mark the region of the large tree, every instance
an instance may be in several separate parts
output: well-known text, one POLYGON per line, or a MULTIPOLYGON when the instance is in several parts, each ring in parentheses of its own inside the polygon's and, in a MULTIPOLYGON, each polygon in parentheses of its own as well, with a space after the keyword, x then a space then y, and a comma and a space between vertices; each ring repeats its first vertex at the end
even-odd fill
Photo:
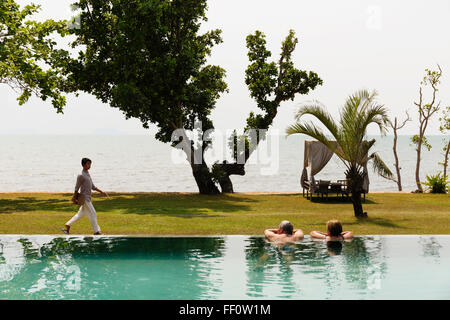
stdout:
MULTIPOLYGON (((92 94, 102 101, 124 112, 126 119, 133 117, 141 120, 144 129, 155 123, 158 128, 156 139, 183 148, 201 194, 219 194, 218 182, 225 193, 233 190, 229 174, 243 174, 243 168, 234 164, 218 163, 212 168, 205 163, 203 154, 212 143, 205 137, 195 144, 189 138, 188 131, 194 131, 196 123, 201 122, 203 133, 215 128, 210 116, 220 95, 228 89, 224 80, 225 70, 218 66, 206 64, 213 46, 221 42, 221 30, 216 30, 200 33, 201 22, 207 20, 205 14, 207 7, 206 0, 81 0, 75 4, 80 8, 80 28, 71 31, 76 37, 72 47, 82 46, 78 57, 68 60, 65 65, 72 91, 84 91, 92 94), (173 141, 174 131, 181 140, 173 141)), ((315 73, 297 70, 293 66, 291 55, 297 43, 292 30, 282 45, 282 52, 278 62, 268 62, 271 53, 266 49, 264 35, 259 31, 247 38, 248 55, 251 63, 247 69, 246 83, 264 114, 258 115, 251 114, 247 122, 248 128, 267 128, 272 122, 282 101, 293 99, 296 93, 304 94, 322 82, 315 73)))
POLYGON ((58 70, 50 68, 50 65, 64 57, 64 51, 55 48, 56 43, 53 37, 56 34, 65 35, 67 31, 66 22, 49 20, 41 22, 30 20, 30 16, 38 12, 40 7, 33 4, 28 5, 21 8, 14 0, 1 0, 0 5, 0 84, 6 84, 15 90, 19 95, 18 100, 20 105, 24 104, 33 94, 44 101, 50 98, 58 113, 62 113, 66 101, 62 91, 64 79, 58 70))
POLYGON ((246 40, 250 64, 246 70, 246 76, 245 81, 249 89, 251 97, 256 101, 258 107, 264 113, 255 115, 252 111, 248 116, 244 130, 244 134, 239 136, 235 133, 229 140, 234 162, 230 163, 215 164, 213 168, 223 192, 234 192, 230 176, 234 174, 245 175, 244 165, 258 145, 266 136, 266 131, 272 123, 276 115, 281 102, 294 99, 297 94, 306 94, 323 83, 315 72, 295 69, 292 59, 292 55, 298 43, 294 31, 290 30, 288 35, 282 43, 280 57, 277 62, 267 61, 271 54, 266 48, 265 35, 258 30, 254 34, 247 36, 246 40), (242 144, 242 149, 237 147, 242 144))
POLYGON ((376 152, 369 154, 370 149, 372 148, 376 141, 375 139, 367 140, 366 129, 371 124, 377 124, 381 134, 385 134, 389 121, 386 108, 382 105, 378 104, 375 99, 376 95, 375 91, 371 93, 366 90, 361 90, 348 97, 340 113, 340 119, 337 121, 329 114, 324 106, 319 103, 309 104, 302 106, 296 116, 297 122, 286 129, 287 135, 298 134, 304 134, 316 139, 321 142, 337 155, 343 162, 346 167, 346 177, 349 181, 348 188, 351 194, 355 217, 363 217, 368 215, 362 210, 361 196, 364 178, 364 168, 371 159, 374 171, 384 176, 392 177, 392 173, 376 152), (329 132, 324 131, 313 122, 300 122, 301 118, 306 115, 314 116, 329 132), (335 144, 330 140, 334 140, 338 143, 335 144))

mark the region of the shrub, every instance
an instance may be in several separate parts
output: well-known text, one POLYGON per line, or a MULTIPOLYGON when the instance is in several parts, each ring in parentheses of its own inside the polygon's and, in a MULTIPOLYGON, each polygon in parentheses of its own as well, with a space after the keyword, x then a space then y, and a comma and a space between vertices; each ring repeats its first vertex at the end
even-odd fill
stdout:
POLYGON ((429 176, 428 174, 426 177, 427 181, 422 183, 429 188, 426 190, 431 192, 429 193, 447 193, 449 188, 448 187, 449 181, 448 183, 447 177, 444 176, 439 173, 438 174, 429 176))

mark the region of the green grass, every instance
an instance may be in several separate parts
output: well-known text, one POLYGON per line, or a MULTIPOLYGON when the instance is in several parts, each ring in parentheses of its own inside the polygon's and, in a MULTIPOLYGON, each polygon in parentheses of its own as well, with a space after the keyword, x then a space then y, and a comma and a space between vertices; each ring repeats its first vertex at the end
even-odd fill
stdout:
MULTIPOLYGON (((328 201, 316 199, 312 202, 297 194, 235 194, 211 196, 185 193, 111 193, 109 198, 95 194, 92 199, 97 212, 99 224, 105 234, 185 235, 254 234, 262 234, 264 229, 277 226, 281 220, 290 220, 296 228, 301 228, 306 234, 315 229, 324 231, 326 221, 330 219, 340 219, 346 230, 351 230, 356 234, 450 234, 450 196, 446 194, 373 193, 368 195, 363 207, 369 214, 369 219, 359 220, 354 217, 351 203, 330 197, 328 201)), ((0 193, 0 234, 61 234, 59 228, 75 214, 78 207, 70 203, 71 193, 0 193)), ((92 234, 89 218, 84 218, 72 226, 71 234, 92 234)))

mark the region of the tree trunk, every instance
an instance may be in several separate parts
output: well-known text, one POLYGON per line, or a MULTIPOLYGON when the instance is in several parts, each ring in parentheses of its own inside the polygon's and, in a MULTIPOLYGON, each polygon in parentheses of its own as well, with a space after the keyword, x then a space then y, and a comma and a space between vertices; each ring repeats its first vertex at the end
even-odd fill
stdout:
POLYGON ((419 169, 420 171, 421 152, 421 148, 423 136, 422 134, 419 138, 419 140, 417 146, 417 158, 415 174, 416 184, 418 188, 416 191, 416 192, 421 193, 423 193, 423 189, 420 180, 420 176, 419 169))
POLYGON ((222 193, 234 193, 233 185, 229 175, 228 175, 219 179, 219 183, 221 188, 222 193))
POLYGON ((183 150, 186 154, 186 159, 191 164, 192 172, 199 190, 199 194, 220 194, 220 192, 213 180, 213 176, 210 170, 204 161, 203 153, 205 148, 202 148, 201 159, 197 159, 196 156, 192 141, 188 137, 183 129, 181 137, 182 139, 178 147, 183 150), (196 160, 198 161, 196 164, 196 160))
POLYGON ((196 182, 199 189, 200 194, 220 194, 220 192, 213 180, 212 177, 211 173, 209 169, 206 164, 207 163, 204 163, 200 164, 193 164, 191 165, 193 174, 194 177, 196 182))
POLYGON ((352 192, 351 198, 354 210, 354 216, 358 218, 367 217, 367 213, 364 213, 363 211, 361 199, 361 193, 356 192, 354 193, 352 192))
POLYGON ((448 177, 447 176, 447 172, 448 162, 450 147, 450 141, 449 141, 446 149, 444 161, 443 167, 444 165, 444 172, 443 170, 444 178, 448 177))
POLYGON ((349 180, 348 187, 351 193, 351 197, 350 198, 352 202, 354 210, 354 215, 358 218, 367 217, 367 213, 363 211, 361 199, 362 189, 364 177, 363 172, 356 167, 357 166, 353 166, 346 172, 346 176, 349 180))
POLYGON ((397 152, 397 134, 396 129, 397 123, 397 119, 395 119, 394 137, 393 150, 395 161, 395 165, 397 176, 397 180, 398 190, 401 191, 402 191, 401 177, 400 170, 399 162, 397 152))
POLYGON ((221 187, 222 192, 225 193, 233 193, 234 191, 232 182, 230 178, 230 175, 234 174, 235 175, 245 175, 245 165, 243 164, 231 163, 226 163, 225 160, 222 164, 218 164, 222 173, 221 179, 220 177, 219 179, 219 183, 221 187))

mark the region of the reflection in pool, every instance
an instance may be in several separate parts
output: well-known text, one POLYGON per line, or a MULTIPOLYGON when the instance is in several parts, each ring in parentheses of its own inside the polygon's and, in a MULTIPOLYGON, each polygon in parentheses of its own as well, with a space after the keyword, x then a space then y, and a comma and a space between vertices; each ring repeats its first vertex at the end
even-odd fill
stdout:
POLYGON ((330 245, 320 241, 312 241, 308 238, 296 243, 281 245, 269 243, 262 237, 251 236, 195 237, 95 237, 9 236, 0 236, 0 299, 450 299, 450 236, 368 236, 356 237, 353 241, 330 245))

